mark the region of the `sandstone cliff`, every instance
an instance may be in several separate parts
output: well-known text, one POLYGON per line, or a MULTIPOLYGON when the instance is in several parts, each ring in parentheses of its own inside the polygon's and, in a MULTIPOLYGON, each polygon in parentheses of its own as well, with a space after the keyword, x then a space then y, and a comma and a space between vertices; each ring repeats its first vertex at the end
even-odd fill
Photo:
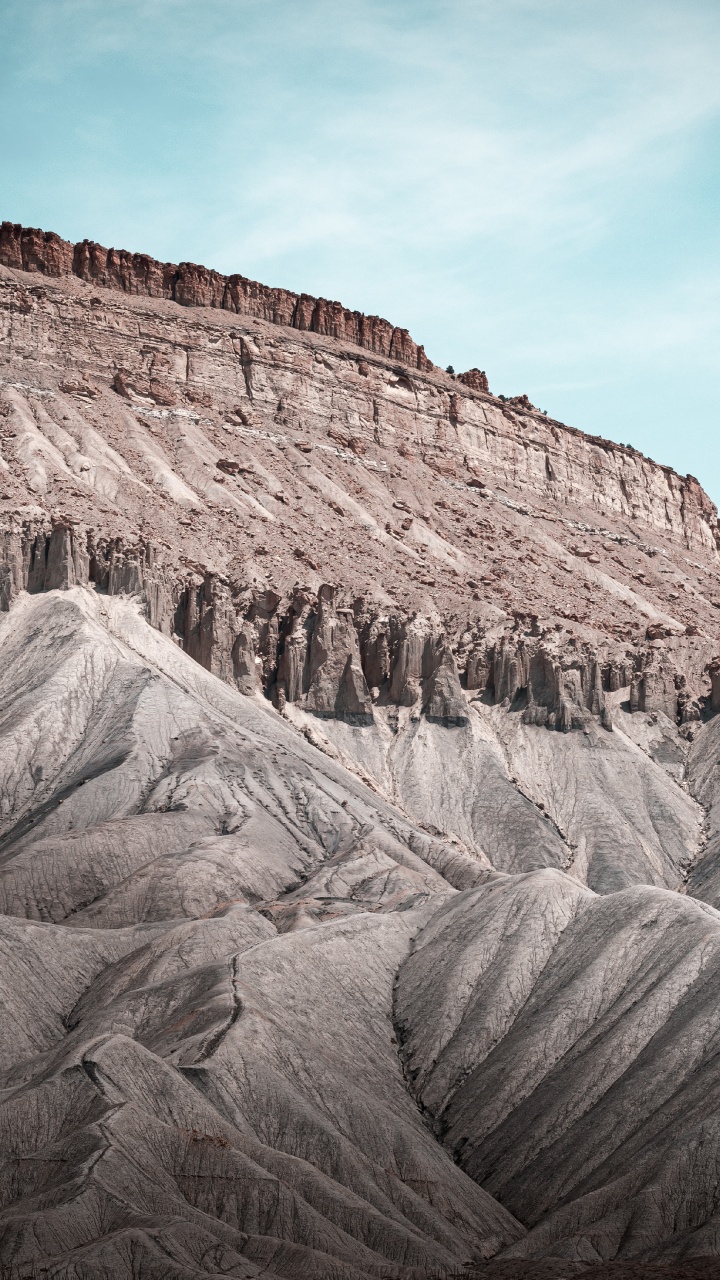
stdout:
MULTIPOLYGON (((337 679, 354 646, 366 689, 349 697, 359 715, 370 716, 369 690, 406 706, 414 680, 422 704, 430 670, 414 670, 402 695, 396 670, 408 626, 432 647, 446 645, 444 668, 463 685, 501 701, 520 692, 531 701, 526 717, 567 729, 588 711, 603 717, 602 693, 628 685, 630 705, 687 722, 697 717, 709 692, 720 594, 716 512, 698 485, 624 447, 584 436, 536 412, 525 398, 495 399, 478 369, 457 380, 429 367, 414 369, 359 349, 357 331, 332 339, 310 326, 298 333, 291 309, 250 325, 247 313, 222 311, 220 291, 196 297, 191 320, 162 282, 176 271, 122 254, 108 275, 108 253, 4 224, 4 260, 24 269, 4 272, 0 285, 5 380, 1 398, 0 466, 7 547, 0 590, 6 605, 15 590, 90 581, 102 590, 145 593, 152 622, 177 638, 209 669, 280 700, 308 699, 307 669, 322 582, 335 587, 336 609, 350 611, 357 637, 331 629, 337 679), (498 673, 498 654, 519 652, 515 677, 498 673), (307 597, 301 622, 294 603, 298 589, 307 597), (297 657, 305 675, 284 671, 297 657)), ((443 680, 433 708, 448 720, 458 719, 457 696, 443 680)))
POLYGON ((0 265, 57 278, 72 275, 87 282, 131 294, 172 300, 184 306, 221 308, 230 312, 349 341, 381 355, 423 370, 433 366, 405 329, 397 329, 386 320, 346 309, 340 303, 266 286, 236 274, 228 276, 192 263, 160 263, 144 254, 105 248, 87 239, 74 245, 54 234, 5 222, 0 225, 0 265))

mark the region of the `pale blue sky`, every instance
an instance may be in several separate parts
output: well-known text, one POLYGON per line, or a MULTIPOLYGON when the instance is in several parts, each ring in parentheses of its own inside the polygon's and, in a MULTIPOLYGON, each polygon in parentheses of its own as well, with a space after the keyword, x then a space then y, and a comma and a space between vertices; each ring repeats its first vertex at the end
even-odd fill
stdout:
POLYGON ((495 392, 527 392, 535 403, 570 424, 637 446, 657 459, 697 475, 716 501, 720 501, 720 172, 720 4, 715 0, 236 0, 0 0, 0 217, 177 261, 184 258, 341 301, 406 326, 438 365, 485 367, 495 392))

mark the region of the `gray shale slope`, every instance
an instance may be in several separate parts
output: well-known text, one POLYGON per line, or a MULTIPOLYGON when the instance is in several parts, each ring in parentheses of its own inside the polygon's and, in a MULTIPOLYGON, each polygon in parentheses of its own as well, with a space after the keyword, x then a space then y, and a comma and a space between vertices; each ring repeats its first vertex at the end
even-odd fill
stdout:
POLYGON ((180 263, 179 267, 2 224, 0 257, 0 1272, 21 1280, 203 1280, 208 1277, 428 1280, 473 1268, 490 1278, 720 1275, 720 563, 717 514, 696 480, 550 420, 523 397, 495 398, 478 369, 456 378, 437 370, 403 330, 330 304, 180 263))

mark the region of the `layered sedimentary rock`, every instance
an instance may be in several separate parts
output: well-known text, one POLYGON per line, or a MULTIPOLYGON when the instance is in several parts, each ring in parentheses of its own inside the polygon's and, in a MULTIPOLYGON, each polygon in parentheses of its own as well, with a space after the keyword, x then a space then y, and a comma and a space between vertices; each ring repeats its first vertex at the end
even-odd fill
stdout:
POLYGON ((73 245, 54 234, 5 222, 0 225, 0 265, 55 278, 73 275, 86 282, 130 294, 172 300, 183 306, 221 308, 230 312, 344 340, 419 369, 433 368, 423 349, 415 344, 406 330, 393 327, 387 320, 344 308, 342 304, 278 288, 271 288, 237 274, 226 276, 194 263, 160 263, 144 254, 104 248, 88 239, 73 245))
POLYGON ((220 1275, 415 1280, 475 1272, 499 1280, 613 1280, 712 1275, 720 1249, 716 1218, 716 960, 720 897, 720 562, 716 511, 696 481, 546 417, 524 396, 494 397, 480 368, 459 376, 434 369, 403 332, 322 302, 184 264, 177 267, 3 225, 0 273, 0 1000, 1 1266, 20 1278, 197 1280, 220 1275))

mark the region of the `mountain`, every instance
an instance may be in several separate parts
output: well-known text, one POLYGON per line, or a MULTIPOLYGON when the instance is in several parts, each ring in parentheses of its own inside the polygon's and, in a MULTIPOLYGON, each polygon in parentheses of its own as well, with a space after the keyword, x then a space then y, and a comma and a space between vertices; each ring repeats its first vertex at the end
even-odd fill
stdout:
POLYGON ((404 328, 304 295, 3 223, 0 232, 0 1011, 0 1262, 9 1276, 159 1280, 243 1277, 416 1280, 442 1276, 646 1278, 720 1276, 720 537, 716 510, 695 479, 553 420, 522 396, 495 397, 479 368, 458 376, 435 368, 404 328))

